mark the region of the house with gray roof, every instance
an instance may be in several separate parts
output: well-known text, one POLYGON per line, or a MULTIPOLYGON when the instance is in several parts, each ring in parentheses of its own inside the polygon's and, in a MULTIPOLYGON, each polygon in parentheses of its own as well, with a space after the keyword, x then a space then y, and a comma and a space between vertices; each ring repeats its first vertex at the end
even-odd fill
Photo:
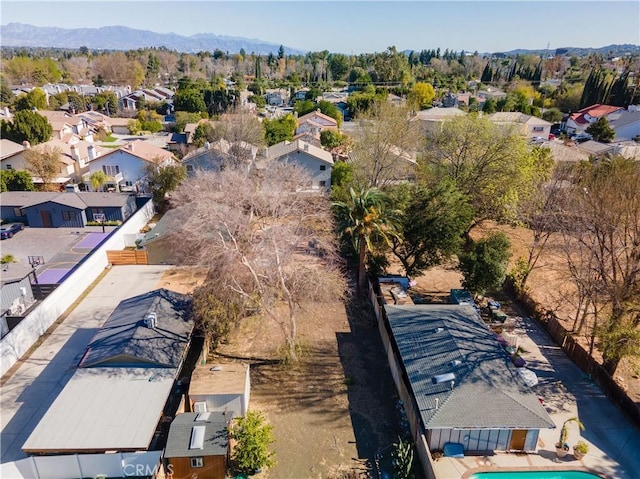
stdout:
POLYGON ((157 447, 157 432, 163 417, 175 415, 181 392, 177 381, 190 345, 194 322, 189 313, 189 297, 166 289, 159 289, 121 302, 91 340, 71 377, 23 445, 23 452, 30 454, 61 454, 148 451, 157 447))
POLYGON ((494 334, 484 323, 474 308, 470 305, 441 304, 399 305, 385 304, 383 318, 387 325, 380 327, 384 342, 387 346, 393 377, 407 413, 414 438, 423 438, 430 451, 442 450, 447 443, 461 444, 466 452, 479 454, 494 451, 535 451, 540 429, 556 427, 533 391, 524 381, 494 334))
POLYGON ((515 128, 520 133, 527 138, 539 137, 547 140, 549 136, 552 123, 537 117, 519 112, 497 112, 487 116, 488 119, 499 126, 515 128))
POLYGON ((190 479, 195 476, 216 479, 222 479, 226 477, 229 448, 228 426, 232 416, 232 412, 187 412, 176 416, 171 424, 164 453, 164 457, 173 479, 190 479))
POLYGON ((88 192, 47 192, 14 191, 0 193, 0 217, 3 222, 21 222, 26 223, 31 227, 68 227, 81 228, 87 226, 87 222, 94 220, 94 214, 105 214, 105 221, 118 221, 123 222, 131 216, 137 209, 135 195, 114 193, 88 192))
POLYGON ((265 153, 263 158, 257 167, 268 171, 268 164, 274 161, 282 161, 299 166, 305 170, 309 175, 311 179, 310 190, 317 191, 325 191, 329 189, 331 185, 331 171, 334 163, 332 153, 299 139, 292 142, 284 141, 265 149, 265 153))

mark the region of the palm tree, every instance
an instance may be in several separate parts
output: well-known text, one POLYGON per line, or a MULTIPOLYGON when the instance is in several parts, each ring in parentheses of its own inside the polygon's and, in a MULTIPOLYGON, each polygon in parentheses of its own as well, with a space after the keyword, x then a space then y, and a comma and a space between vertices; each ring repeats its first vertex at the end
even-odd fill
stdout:
POLYGON ((359 255, 358 291, 361 295, 366 289, 366 253, 374 251, 374 242, 381 240, 391 247, 391 238, 399 237, 397 215, 394 211, 387 209, 387 198, 385 194, 376 188, 369 188, 356 191, 350 187, 350 197, 345 201, 334 202, 333 206, 338 220, 338 228, 343 237, 351 241, 355 250, 359 255))
POLYGON ((97 171, 90 175, 89 179, 92 186, 95 191, 99 191, 102 186, 107 183, 107 178, 106 174, 102 171, 97 171))

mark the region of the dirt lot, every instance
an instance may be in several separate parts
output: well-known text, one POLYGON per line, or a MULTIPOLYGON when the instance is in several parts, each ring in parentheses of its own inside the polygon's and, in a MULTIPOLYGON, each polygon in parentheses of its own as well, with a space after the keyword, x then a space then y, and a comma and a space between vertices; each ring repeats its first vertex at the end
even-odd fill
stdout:
MULTIPOLYGON (((245 319, 227 343, 218 348, 215 355, 210 355, 210 362, 241 361, 250 363, 251 379, 250 409, 262 411, 273 426, 276 439, 274 446, 276 466, 253 477, 257 478, 364 478, 372 469, 375 454, 393 443, 398 438, 400 421, 395 408, 397 397, 378 332, 374 325, 373 310, 367 302, 351 297, 344 301, 339 299, 329 304, 303 305, 298 311, 299 340, 302 346, 301 361, 296 365, 282 363, 284 338, 277 324, 272 320, 256 317, 245 319)), ((203 276, 180 270, 167 272, 160 285, 181 292, 188 292, 203 280, 203 276)))

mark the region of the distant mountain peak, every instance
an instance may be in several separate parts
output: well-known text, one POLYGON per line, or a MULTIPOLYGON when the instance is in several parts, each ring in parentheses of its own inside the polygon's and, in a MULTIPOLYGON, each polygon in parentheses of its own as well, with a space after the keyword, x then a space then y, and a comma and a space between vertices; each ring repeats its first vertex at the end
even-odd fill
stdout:
MULTIPOLYGON (((200 33, 189 36, 185 36, 174 33, 161 33, 122 26, 106 26, 98 28, 79 28, 71 29, 55 27, 41 27, 19 23, 10 23, 0 26, 2 34, 2 45, 9 47, 76 48, 84 46, 90 49, 107 50, 130 50, 148 47, 163 47, 181 52, 192 53, 203 51, 212 51, 217 49, 231 53, 236 53, 243 49, 247 52, 254 52, 258 54, 276 54, 280 45, 275 43, 260 40, 206 33, 200 33)), ((286 52, 290 54, 305 54, 304 50, 285 47, 286 52)))

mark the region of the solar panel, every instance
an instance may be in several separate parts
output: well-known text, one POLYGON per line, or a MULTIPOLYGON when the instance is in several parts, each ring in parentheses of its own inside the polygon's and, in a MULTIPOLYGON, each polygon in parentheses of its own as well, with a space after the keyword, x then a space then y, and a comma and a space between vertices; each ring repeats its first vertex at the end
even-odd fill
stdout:
POLYGON ((192 429, 191 439, 189 449, 203 449, 205 432, 206 426, 194 426, 192 429))

